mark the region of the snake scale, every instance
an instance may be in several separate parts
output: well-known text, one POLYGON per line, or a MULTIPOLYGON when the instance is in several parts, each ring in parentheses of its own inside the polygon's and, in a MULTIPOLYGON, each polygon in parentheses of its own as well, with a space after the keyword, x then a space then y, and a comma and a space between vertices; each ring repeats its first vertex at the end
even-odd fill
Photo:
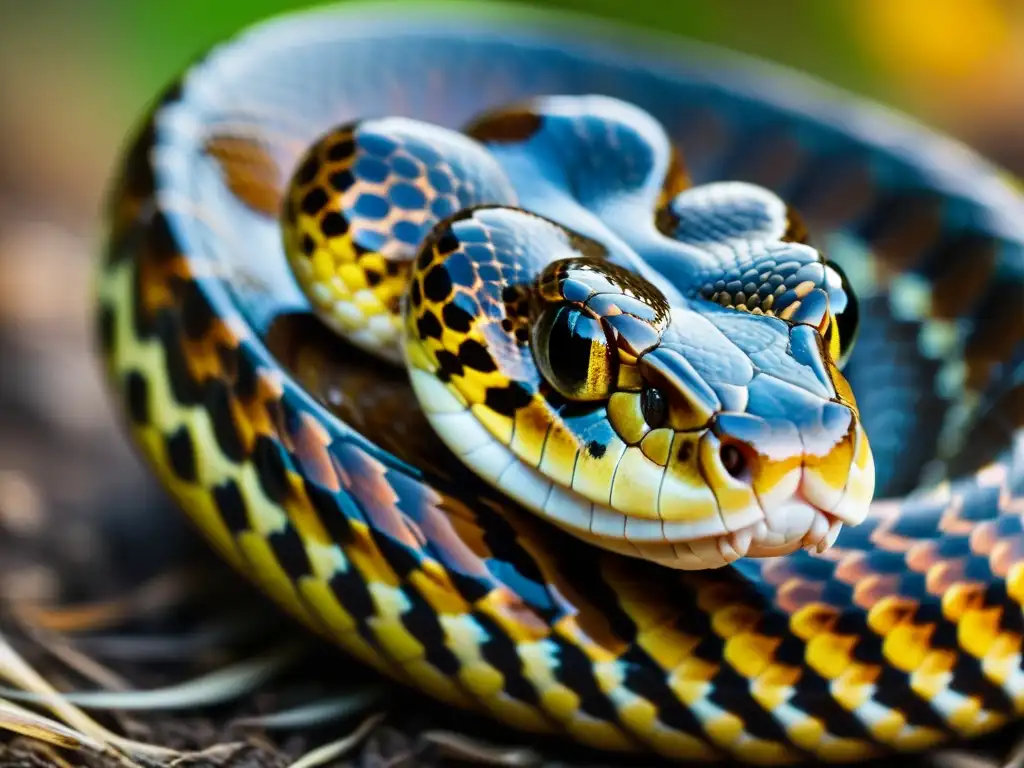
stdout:
POLYGON ((98 336, 131 437, 160 481, 221 555, 297 618, 359 660, 440 700, 530 732, 563 735, 598 749, 771 764, 853 760, 922 749, 995 730, 1024 711, 1024 464, 1024 204, 1006 177, 960 146, 883 110, 788 72, 681 41, 637 36, 582 19, 446 5, 432 11, 349 5, 274 19, 210 50, 159 98, 125 155, 112 196, 97 292, 98 336))

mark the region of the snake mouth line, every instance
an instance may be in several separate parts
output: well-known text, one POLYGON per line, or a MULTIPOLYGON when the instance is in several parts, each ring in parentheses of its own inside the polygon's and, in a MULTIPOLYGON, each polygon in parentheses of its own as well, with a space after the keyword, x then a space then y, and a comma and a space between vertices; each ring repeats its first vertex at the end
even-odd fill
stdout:
POLYGON ((758 557, 773 557, 788 554, 802 548, 813 553, 822 554, 835 543, 846 521, 832 513, 819 508, 800 496, 765 514, 765 519, 752 526, 751 539, 745 551, 741 552, 739 556, 758 557))
MULTIPOLYGON (((821 484, 799 482, 788 497, 770 506, 755 500, 742 514, 729 516, 737 527, 729 531, 720 530, 721 519, 711 520, 703 532, 692 522, 678 522, 627 515, 606 505, 583 498, 580 494, 555 482, 519 458, 479 422, 470 405, 428 371, 411 366, 411 380, 431 424, 442 441, 476 474, 540 517, 599 547, 630 556, 648 560, 676 569, 691 570, 722 567, 744 557, 770 557, 786 554, 802 547, 822 553, 835 543, 843 524, 856 524, 866 513, 866 504, 844 503, 844 499, 871 498, 852 468, 850 482, 824 499, 821 484)), ((805 468, 800 471, 803 477, 815 474, 805 468)), ((857 463, 856 450, 851 462, 857 463)))
MULTIPOLYGON (((684 548, 699 558, 703 568, 715 568, 729 565, 745 557, 766 558, 785 556, 801 548, 813 553, 822 554, 835 543, 844 524, 843 520, 802 500, 796 500, 778 509, 777 520, 773 521, 770 516, 730 533, 687 542, 674 542, 673 546, 682 564, 688 562, 679 550, 684 548)), ((695 568, 688 564, 674 566, 686 569, 695 568)))

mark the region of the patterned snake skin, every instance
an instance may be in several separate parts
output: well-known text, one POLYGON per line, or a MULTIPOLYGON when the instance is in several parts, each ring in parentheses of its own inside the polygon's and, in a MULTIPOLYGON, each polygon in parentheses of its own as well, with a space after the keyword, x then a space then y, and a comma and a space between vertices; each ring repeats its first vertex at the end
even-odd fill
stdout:
MULTIPOLYGON (((107 246, 98 281, 97 330, 130 433, 159 479, 222 555, 301 621, 369 665, 448 704, 484 712, 519 730, 566 735, 593 747, 702 760, 733 758, 762 764, 856 760, 986 733, 1024 713, 1024 453, 1024 203, 999 173, 962 148, 879 110, 767 66, 672 41, 633 38, 578 19, 495 20, 461 5, 435 15, 345 7, 276 20, 213 50, 160 98, 127 154, 110 210, 107 246), (316 321, 283 256, 279 216, 286 184, 303 151, 327 129, 348 121, 396 114, 458 129, 480 113, 542 94, 592 94, 616 97, 650 112, 680 150, 691 184, 728 179, 764 185, 792 206, 850 279, 861 306, 861 336, 846 368, 877 463, 877 498, 865 522, 847 527, 825 553, 742 560, 725 569, 682 572, 597 549, 535 517, 462 468, 437 440, 411 394, 407 374, 346 345, 316 321)), ((384 262, 376 265, 378 296, 396 291, 384 262)))

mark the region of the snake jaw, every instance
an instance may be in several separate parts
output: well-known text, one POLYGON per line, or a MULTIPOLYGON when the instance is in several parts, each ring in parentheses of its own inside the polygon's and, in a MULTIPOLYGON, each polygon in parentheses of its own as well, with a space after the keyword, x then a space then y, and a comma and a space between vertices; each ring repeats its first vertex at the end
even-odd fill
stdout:
POLYGON ((765 517, 764 526, 757 530, 746 557, 772 557, 788 554, 800 548, 821 555, 835 544, 844 525, 858 525, 866 518, 874 492, 874 466, 868 441, 858 422, 851 429, 852 451, 845 451, 842 444, 828 455, 835 462, 829 465, 833 479, 840 472, 845 481, 836 489, 819 474, 820 468, 804 459, 796 490, 787 494, 784 489, 774 497, 787 496, 781 503, 765 503, 770 497, 758 494, 765 517))
POLYGON ((763 505, 766 517, 765 529, 761 535, 757 535, 747 555, 751 557, 767 557, 783 555, 801 548, 813 553, 822 554, 835 544, 844 525, 858 525, 866 518, 874 492, 874 464, 867 438, 858 422, 851 428, 852 455, 844 451, 841 444, 829 455, 834 458, 838 455, 839 468, 831 466, 833 472, 841 472, 846 481, 837 489, 825 482, 814 466, 808 466, 805 460, 798 487, 783 504, 763 505))

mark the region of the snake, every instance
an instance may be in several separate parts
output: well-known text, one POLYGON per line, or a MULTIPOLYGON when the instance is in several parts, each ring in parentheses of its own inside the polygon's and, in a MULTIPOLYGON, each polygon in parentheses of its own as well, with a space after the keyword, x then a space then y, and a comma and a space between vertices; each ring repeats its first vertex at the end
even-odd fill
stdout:
POLYGON ((1024 206, 1019 185, 966 147, 900 115, 796 72, 705 45, 572 15, 456 3, 431 7, 348 3, 271 18, 207 50, 156 98, 126 147, 112 184, 95 287, 96 333, 111 391, 130 439, 156 479, 220 555, 300 623, 358 662, 447 706, 484 715, 513 730, 613 753, 777 765, 852 761, 923 750, 996 731, 1024 712, 1024 448, 1024 206))

